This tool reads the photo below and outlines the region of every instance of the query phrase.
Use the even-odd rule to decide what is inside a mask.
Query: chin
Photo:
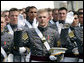
[[[39,25],[41,26],[45,26],[44,23],[43,25]]]

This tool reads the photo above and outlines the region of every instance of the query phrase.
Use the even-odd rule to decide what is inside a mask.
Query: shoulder
[[[55,29],[54,28],[49,26],[48,29],[50,33],[57,35],[59,35],[59,32]]]
[[[49,26],[52,28],[56,27],[56,26],[55,22],[54,24],[49,23],[48,27]]]

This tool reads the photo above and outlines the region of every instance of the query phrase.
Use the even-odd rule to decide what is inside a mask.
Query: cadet
[[[37,8],[34,6],[30,6],[26,8],[26,17],[25,22],[25,26],[30,28],[35,27],[39,26],[38,25],[38,22],[36,20],[37,12]]]
[[[18,17],[19,13],[17,8],[11,8],[9,11],[10,24],[7,25],[7,29],[9,33],[10,32],[13,36],[14,35],[14,31],[16,31],[19,26],[18,25]],[[21,56],[20,52],[17,52],[13,47],[13,51],[12,52],[14,56],[14,62],[21,62],[21,57],[19,56]]]
[[[53,27],[58,31],[58,23],[59,25],[58,18],[58,9],[56,8],[52,10],[52,14],[53,18],[49,23],[50,24],[54,24],[52,25],[50,26]]]
[[[78,56],[79,56],[80,51],[79,48],[83,45],[79,44],[81,43],[83,39],[82,38],[83,36],[80,31],[81,30],[78,26],[78,17],[77,13],[74,12],[74,19],[72,25],[67,28],[63,29],[62,29],[61,33],[61,37],[62,47],[65,47],[69,49],[66,51],[65,58],[63,62],[78,62],[79,60]],[[81,48],[81,50],[82,50],[82,49]]]
[[[6,25],[10,23],[9,16],[9,11],[7,9],[6,12],[5,10],[3,14],[5,17]]]
[[[79,52],[80,52],[79,58],[81,58],[83,60],[83,41],[81,41],[81,39],[83,39],[83,9],[81,8],[81,9],[80,8],[78,13],[78,18],[79,18],[80,36],[82,36],[82,37],[80,37],[80,41],[79,44],[82,44],[79,46]],[[79,59],[79,62],[82,61]],[[79,31],[79,30],[78,30]],[[82,34],[82,35],[81,35]]]
[[[20,35],[18,42],[20,39],[20,43],[18,44],[22,44],[18,46],[20,47],[21,46],[25,46],[30,48],[31,53],[30,60],[32,62],[49,62],[50,60],[54,61],[57,60],[55,56],[51,56],[53,57],[49,56],[51,55],[49,51],[50,48],[55,47],[61,47],[61,44],[58,45],[58,40],[59,42],[60,37],[57,31],[53,29],[50,27],[49,27],[48,23],[49,19],[48,18],[49,16],[47,11],[43,9],[42,9],[38,11],[37,16],[37,20],[39,23],[38,28],[33,28],[29,29],[24,33],[20,33],[23,31],[17,31],[16,30],[15,35],[19,33],[21,34],[18,34],[23,36],[21,37]],[[18,38],[17,35],[16,37]],[[62,54],[57,54],[60,55]],[[22,38],[22,42],[21,40]]]
[[[26,12],[26,18],[24,22],[25,22],[25,27],[30,28],[37,27],[38,26],[38,22],[36,20],[37,12],[37,8],[34,6],[28,6],[28,8],[27,6],[25,10]],[[30,59],[30,53],[31,54],[29,49],[28,48],[29,54],[27,54],[26,58],[28,58],[29,58],[29,60],[27,59],[26,62],[29,62]]]
[[[17,8],[11,8],[9,11],[10,24],[7,25],[7,29],[9,33],[10,32],[12,35],[13,33],[17,28],[18,18],[19,13]]]
[[[11,54],[11,50],[13,46],[13,37],[10,33],[6,32],[4,28],[6,23],[5,24],[5,20],[4,16],[1,15],[1,62],[9,62],[14,59],[10,58],[12,59],[8,58],[9,54]],[[9,60],[8,61],[8,59],[9,59]]]
[[[82,27],[83,29],[83,12],[79,12],[78,14],[79,22],[79,27]]]

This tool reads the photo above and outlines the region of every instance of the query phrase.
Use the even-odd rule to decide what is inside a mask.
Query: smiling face
[[[59,20],[65,20],[67,15],[67,11],[65,10],[60,10],[59,13]]]

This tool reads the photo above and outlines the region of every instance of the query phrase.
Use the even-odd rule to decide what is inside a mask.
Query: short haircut
[[[58,8],[54,8],[52,11],[52,12],[57,11],[58,11]]]
[[[73,10],[74,15],[78,15],[78,12],[74,11]]]
[[[11,8],[9,11],[9,13],[12,11],[20,11],[16,8]]]
[[[47,11],[50,12],[53,10],[50,8],[46,8]]]
[[[9,12],[9,10],[4,10],[6,11],[2,11],[5,12]]]
[[[79,12],[78,14],[78,18],[80,15],[83,15],[83,12]]]
[[[9,10],[9,14],[10,16],[10,12],[15,11],[19,12],[20,11],[16,8],[12,8]]]
[[[37,13],[37,15],[41,13],[45,13],[44,12],[48,13],[47,9],[39,9]]]
[[[81,10],[83,10],[83,8],[79,8],[78,11],[79,12]]]
[[[31,11],[29,10],[33,8],[38,9],[34,6],[28,6],[27,8],[26,6],[26,10],[25,8],[26,12],[27,12]]]
[[[66,10],[67,13],[67,8],[63,7],[61,7],[61,9],[60,7],[58,11],[62,10]]]
[[[81,9],[78,9],[77,13],[78,11],[78,15],[84,15],[82,14],[84,13],[79,11],[84,9],[83,8],[79,8]]]

